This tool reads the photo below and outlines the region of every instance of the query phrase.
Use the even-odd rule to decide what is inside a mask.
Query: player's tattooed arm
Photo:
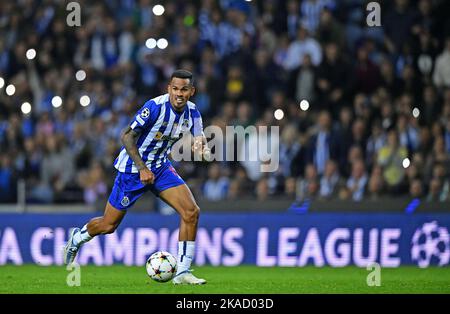
[[[139,170],[140,176],[141,181],[145,184],[152,184],[154,180],[153,173],[149,170],[139,154],[136,142],[140,134],[136,132],[130,127],[128,127],[121,136],[121,140],[128,154],[135,164],[137,169]]]
[[[139,170],[140,170],[146,167],[144,162],[139,154],[136,144],[137,138],[139,137],[139,133],[135,132],[131,127],[128,127],[124,132],[122,135],[121,140],[129,156],[131,157],[135,164],[138,169]]]

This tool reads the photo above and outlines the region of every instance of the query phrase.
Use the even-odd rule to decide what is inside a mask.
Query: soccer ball
[[[159,251],[152,254],[148,259],[146,263],[146,271],[150,278],[158,282],[166,282],[172,279],[176,272],[177,264],[176,258],[168,252],[164,251]]]

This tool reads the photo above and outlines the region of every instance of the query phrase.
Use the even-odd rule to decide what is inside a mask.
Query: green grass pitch
[[[35,265],[13,266],[0,266],[0,293],[24,293],[28,294],[41,293],[62,293],[66,294],[77,293],[110,293],[187,294],[247,294],[286,293],[290,294],[327,293],[450,293],[450,267],[422,269],[415,267],[385,268],[381,269],[381,286],[369,287],[365,281],[369,272],[364,268],[351,267],[339,268],[322,267],[285,268],[281,267],[261,268],[253,266],[225,267],[215,267],[211,266],[195,267],[194,274],[208,280],[208,284],[201,286],[174,286],[171,282],[165,283],[157,283],[148,278],[144,267],[130,267],[118,265],[101,267],[95,266],[81,266],[81,287],[69,287],[66,283],[67,274],[71,273],[62,266],[43,267]]]

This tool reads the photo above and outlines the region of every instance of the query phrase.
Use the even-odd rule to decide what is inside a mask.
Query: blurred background
[[[356,210],[413,210],[419,205],[446,210],[450,208],[450,28],[448,1],[410,0],[381,1],[381,27],[369,27],[366,22],[368,0],[315,0],[259,1],[229,0],[174,1],[130,0],[78,1],[81,9],[81,26],[67,26],[67,0],[24,0],[0,2],[0,208],[7,211],[37,208],[48,210],[102,211],[116,175],[112,164],[120,149],[120,134],[144,102],[165,92],[170,75],[178,67],[194,72],[197,91],[193,99],[203,116],[204,126],[280,126],[280,168],[274,173],[261,173],[255,164],[246,162],[174,163],[176,169],[189,185],[204,210],[239,210],[302,211],[316,208]],[[172,212],[149,193],[135,206],[137,211]],[[233,139],[223,144],[237,147],[242,144]]]

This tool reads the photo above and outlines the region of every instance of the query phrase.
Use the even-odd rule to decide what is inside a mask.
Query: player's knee
[[[183,220],[188,223],[197,223],[200,213],[200,209],[197,204],[193,204],[185,209],[183,212]]]

